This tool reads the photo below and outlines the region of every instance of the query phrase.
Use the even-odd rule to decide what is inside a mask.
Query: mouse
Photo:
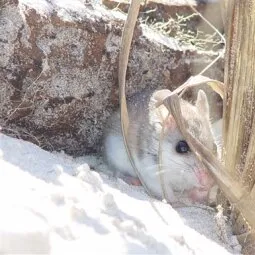
[[[195,156],[185,139],[178,128],[174,118],[164,105],[157,106],[159,102],[168,96],[172,91],[164,89],[155,91],[147,90],[136,93],[131,97],[127,99],[127,105],[129,117],[129,125],[127,137],[131,153],[134,159],[134,162],[142,178],[152,195],[159,199],[165,199],[171,203],[186,201],[193,203],[207,203],[209,192],[215,183],[213,178],[209,172]],[[141,184],[129,160],[124,143],[122,135],[120,117],[120,110],[118,109],[112,114],[108,120],[105,128],[103,149],[104,153],[104,157],[110,169],[119,177],[130,184],[137,185]],[[207,96],[203,90],[199,90],[194,104],[182,99],[180,101],[181,111],[184,118],[188,125],[188,131],[197,139],[210,150],[215,151],[217,146],[215,143],[210,119],[209,106]],[[161,145],[162,155],[160,168],[162,172],[165,192],[163,194],[159,173],[159,143],[161,131],[163,133],[163,137]]]

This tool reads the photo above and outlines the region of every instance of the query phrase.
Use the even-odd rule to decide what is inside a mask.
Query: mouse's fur
[[[176,151],[176,146],[178,142],[184,140],[184,138],[178,129],[172,115],[168,116],[168,110],[162,105],[156,109],[155,105],[159,99],[157,94],[165,92],[159,91],[152,93],[148,92],[143,93],[139,93],[134,96],[128,101],[129,121],[128,139],[133,157],[143,179],[152,193],[157,197],[162,198],[162,191],[158,174],[158,157],[160,133],[163,125],[163,121],[168,117],[165,124],[164,137],[162,144],[162,164],[161,168],[164,173],[164,183],[166,188],[167,198],[170,202],[175,202],[183,197],[191,200],[200,202],[206,200],[207,194],[213,183],[212,179],[208,173],[196,158],[192,152],[182,153],[181,154]],[[206,94],[200,89],[195,105],[192,105],[186,101],[181,100],[181,108],[184,119],[188,122],[188,129],[190,133],[211,150],[213,150],[215,146],[209,118],[209,107]],[[105,155],[110,167],[116,171],[125,175],[137,177],[129,161],[123,141],[120,123],[120,114],[118,110],[110,118],[107,124],[105,135],[104,145]]]

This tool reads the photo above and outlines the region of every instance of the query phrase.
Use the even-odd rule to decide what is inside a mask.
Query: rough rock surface
[[[114,11],[108,10],[97,4],[93,5],[82,0],[37,0],[1,0],[0,7],[0,124],[4,132],[27,139],[49,150],[63,150],[73,155],[78,155],[97,151],[100,147],[103,127],[107,118],[118,103],[117,76],[117,58],[125,15]],[[127,91],[129,95],[147,86],[154,88],[168,87],[172,89],[180,85],[192,74],[196,74],[215,58],[215,53],[198,52],[192,49],[186,49],[180,48],[174,39],[168,38],[151,31],[145,26],[140,25],[135,32],[127,75]],[[223,66],[222,61],[208,71],[207,75],[212,78],[223,79]]]

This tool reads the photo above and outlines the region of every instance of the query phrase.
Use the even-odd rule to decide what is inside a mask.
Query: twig
[[[126,21],[124,27],[123,31],[121,44],[119,56],[119,68],[118,72],[119,86],[119,96],[120,106],[121,128],[125,147],[131,164],[135,172],[142,184],[148,194],[151,195],[150,191],[143,179],[134,161],[134,159],[129,146],[128,137],[129,120],[125,92],[125,85],[126,73],[129,55],[132,38],[135,25],[138,16],[141,0],[132,0],[129,9]]]

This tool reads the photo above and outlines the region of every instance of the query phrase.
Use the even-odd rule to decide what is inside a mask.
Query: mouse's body
[[[202,202],[206,201],[208,193],[214,182],[208,173],[190,150],[178,128],[174,119],[163,105],[156,109],[155,103],[167,95],[166,90],[162,90],[152,93],[148,91],[144,93],[139,93],[134,96],[128,101],[129,121],[128,139],[131,152],[135,160],[135,163],[144,181],[152,194],[161,199],[162,197],[162,191],[158,169],[158,157],[160,135],[164,120],[167,118],[164,130],[164,136],[162,144],[162,163],[161,170],[164,174],[163,176],[166,193],[166,199],[171,202],[176,202],[184,198],[197,202]],[[137,178],[136,174],[131,165],[124,145],[121,130],[120,117],[120,113],[118,110],[109,118],[105,134],[104,147],[106,158],[111,169],[125,176]],[[195,105],[192,105],[186,101],[181,100],[181,108],[183,116],[188,122],[188,129],[199,141],[212,150],[215,146],[209,119],[209,108],[206,95],[203,91],[199,91],[198,97]]]

